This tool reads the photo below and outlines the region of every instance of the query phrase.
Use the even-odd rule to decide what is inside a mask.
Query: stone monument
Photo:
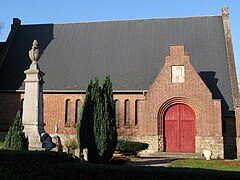
[[[43,79],[44,73],[39,70],[38,61],[40,57],[40,51],[38,48],[38,44],[37,40],[33,40],[32,48],[29,52],[29,56],[32,62],[29,69],[25,71],[26,77],[24,81],[25,83],[25,90],[23,106],[23,112],[22,119],[24,128],[23,130],[25,135],[28,139],[29,147],[28,145],[29,150],[40,150],[44,148],[50,149],[54,147],[51,137],[46,133],[44,129],[43,106],[43,83],[44,83]]]

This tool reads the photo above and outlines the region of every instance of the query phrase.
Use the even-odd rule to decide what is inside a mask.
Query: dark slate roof
[[[90,79],[98,76],[101,80],[107,75],[111,76],[114,90],[148,90],[163,66],[165,62],[165,56],[169,54],[169,46],[173,44],[184,44],[186,52],[190,53],[191,57],[191,62],[200,75],[207,84],[212,92],[214,98],[221,98],[225,108],[232,110],[233,106],[226,49],[223,29],[222,16],[204,16],[202,17],[166,18],[154,19],[131,20],[115,21],[88,22],[80,23],[56,24],[25,25],[21,25],[18,30],[9,50],[0,72],[0,90],[10,90],[23,89],[23,81],[25,77],[23,71],[29,67],[30,61],[28,57],[28,52],[34,39],[38,39],[40,48],[43,53],[39,61],[40,68],[46,74],[44,78],[45,81],[44,90],[85,90]]]
[[[5,43],[4,42],[0,42],[0,55],[2,53]]]

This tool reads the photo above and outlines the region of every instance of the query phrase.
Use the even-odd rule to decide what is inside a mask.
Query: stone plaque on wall
[[[184,66],[172,66],[172,82],[175,83],[184,83]]]

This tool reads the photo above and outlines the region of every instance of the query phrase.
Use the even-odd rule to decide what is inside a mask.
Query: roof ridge
[[[141,18],[137,19],[139,18],[133,19],[124,19],[102,20],[89,21],[75,22],[70,22],[54,23],[49,23],[33,24],[24,24],[20,26],[38,25],[55,24],[53,25],[75,24],[86,24],[90,23],[113,22],[123,22],[134,21],[138,21],[155,20],[172,19],[181,19],[192,18],[196,18],[213,17],[220,17],[223,15],[217,14],[215,15],[211,15],[195,16],[187,16],[171,17],[162,17],[156,18],[158,17],[154,18]]]

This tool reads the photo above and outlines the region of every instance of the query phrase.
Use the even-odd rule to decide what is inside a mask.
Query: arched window
[[[80,115],[80,111],[81,103],[79,99],[76,100],[75,109],[75,123],[76,125],[79,121]]]
[[[138,100],[136,100],[135,103],[135,126],[139,125],[138,124]]]
[[[70,101],[68,98],[66,101],[65,116],[65,125],[66,127],[70,127]]]
[[[130,126],[130,101],[128,99],[126,100],[125,101],[124,116],[124,125],[128,127]]]
[[[115,113],[116,125],[118,129],[119,127],[119,100],[115,100],[114,103],[115,107],[114,105],[115,109]]]

